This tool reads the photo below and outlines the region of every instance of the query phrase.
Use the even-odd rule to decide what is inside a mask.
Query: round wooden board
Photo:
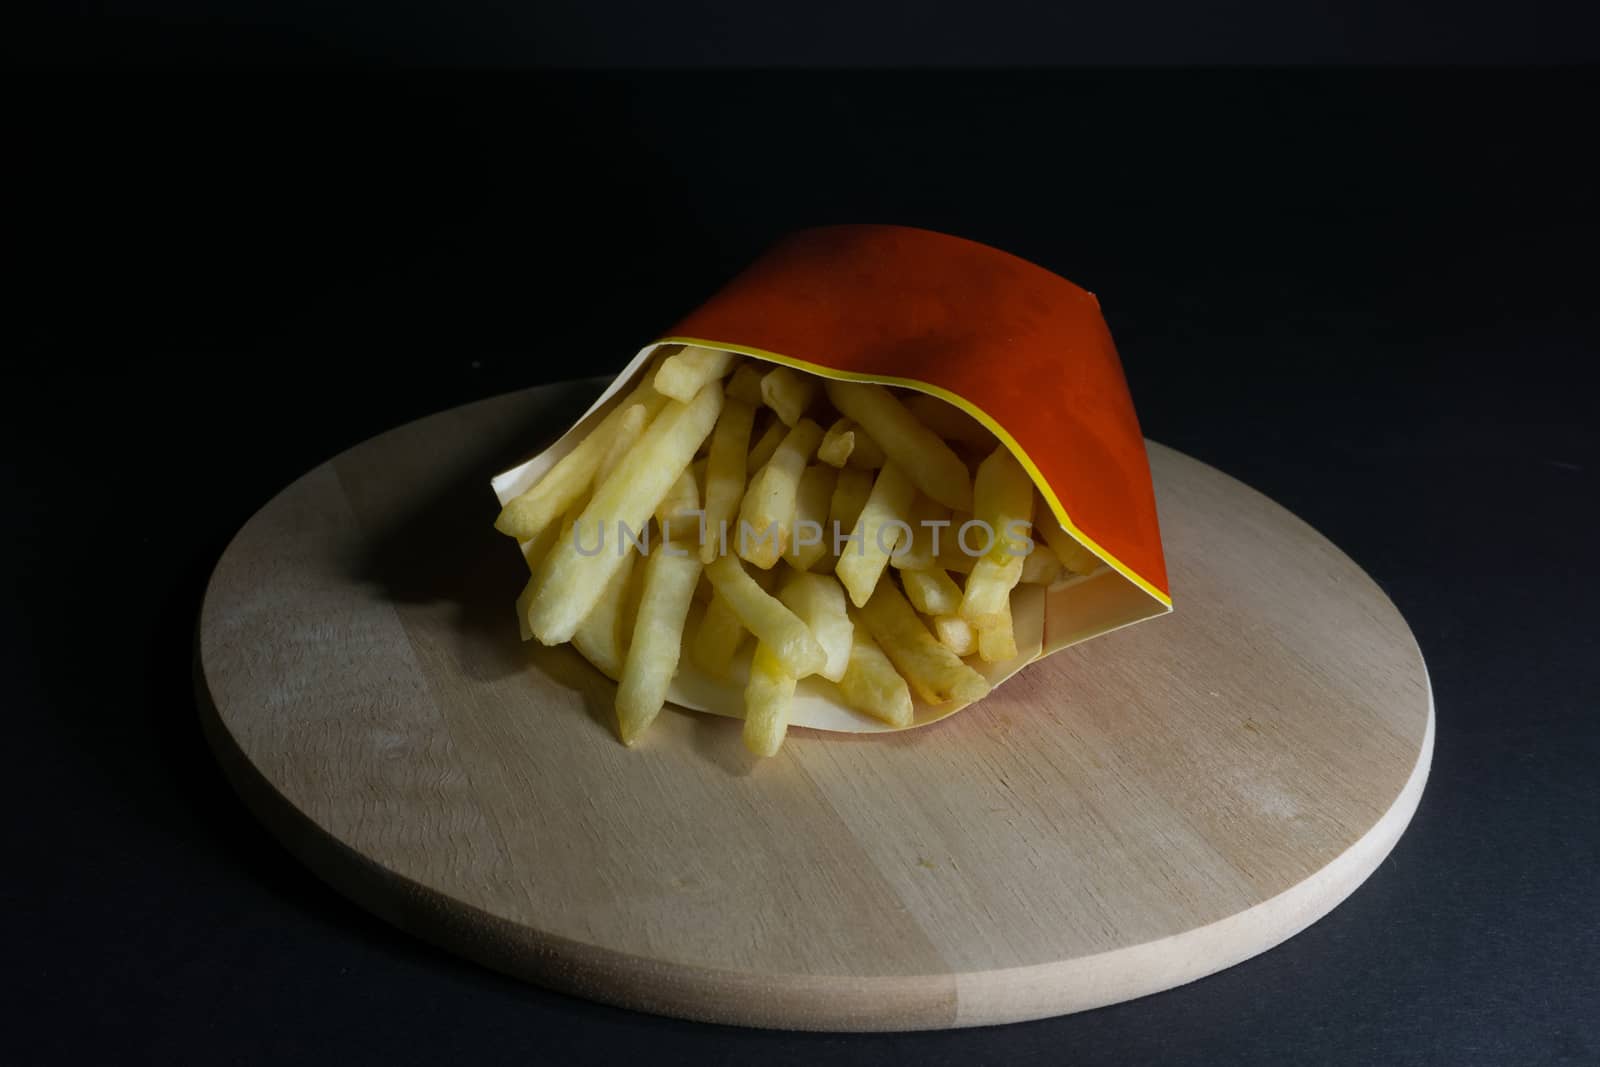
[[[937,725],[900,734],[856,736],[793,730],[778,758],[758,763],[744,753],[737,720],[666,712],[634,751],[613,739],[610,684],[571,651],[520,644],[510,605],[527,576],[519,553],[490,527],[495,510],[487,479],[569,424],[596,390],[590,383],[518,393],[442,413],[372,439],[306,474],[249,520],[216,566],[201,614],[197,684],[211,744],[248,804],[301,859],[364,906],[428,940],[543,985],[650,1012],[756,1026],[851,1030],[938,1028],[997,1023],[1076,1011],[1170,988],[1265,951],[1328,912],[1376,868],[1417,807],[1432,752],[1433,705],[1423,660],[1398,610],[1354,563],[1292,514],[1216,470],[1155,444],[1150,447],[1177,612],[1069,649],[1023,672],[985,701]]]

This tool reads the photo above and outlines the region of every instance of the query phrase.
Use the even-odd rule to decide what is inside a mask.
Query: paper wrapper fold
[[[798,232],[772,248],[664,336],[644,347],[575,426],[546,451],[492,480],[502,506],[532,486],[614,406],[662,345],[685,343],[726,350],[835,379],[875,382],[929,393],[959,407],[988,427],[1023,464],[1064,528],[1105,564],[1094,573],[1050,587],[1018,586],[1011,606],[1019,656],[1003,664],[970,663],[995,684],[1050,653],[1172,609],[1145,445],[1114,344],[1093,294],[1033,264],[975,242],[922,230],[890,226],[834,226]],[[749,649],[728,682],[707,678],[684,656],[668,698],[682,707],[741,718]],[[801,681],[790,716],[792,725],[847,732],[874,732],[894,729],[840,704],[825,681]],[[918,706],[913,726],[926,725],[961,709],[953,704]]]

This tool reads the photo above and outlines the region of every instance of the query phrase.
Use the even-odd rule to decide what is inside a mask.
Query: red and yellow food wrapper
[[[493,479],[502,506],[529,488],[612,408],[663,345],[684,343],[730,351],[833,379],[873,382],[924,392],[953,404],[985,424],[1020,461],[1067,532],[1104,563],[1098,570],[1053,586],[1018,585],[1011,609],[1019,656],[1001,664],[970,663],[995,685],[1052,652],[1171,610],[1162,545],[1145,445],[1114,344],[1093,294],[1025,260],[968,240],[913,228],[852,224],[805,230],[780,242],[662,337],[644,347],[578,423],[545,452]],[[684,655],[668,698],[682,707],[741,718],[750,644],[729,682],[708,678]],[[874,732],[894,729],[838,702],[825,682],[802,679],[791,712],[791,724],[835,731]],[[959,704],[919,705],[913,726],[927,725],[961,709]]]

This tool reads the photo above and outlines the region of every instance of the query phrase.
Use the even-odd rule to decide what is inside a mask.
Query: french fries
[[[748,457],[747,468],[748,474],[753,474],[766,464],[784,439],[788,429],[780,420],[774,420],[766,427],[761,436],[751,448]]]
[[[817,673],[826,665],[826,653],[804,622],[779,600],[763,590],[745,570],[737,556],[720,556],[705,568],[718,596],[723,599],[742,625],[768,647],[772,654],[780,658],[797,678]]]
[[[826,661],[817,673],[831,681],[837,682],[842,679],[850,656],[853,626],[847,613],[845,595],[837,580],[828,576],[805,573],[793,573],[784,583],[779,595],[780,600],[804,622],[826,654]]]
[[[970,509],[972,505],[972,483],[965,464],[943,440],[921,423],[882,385],[828,381],[825,389],[834,406],[844,415],[859,423],[892,461],[904,471],[916,487],[934,499],[954,509]]]
[[[726,393],[730,399],[736,399],[755,408],[761,406],[764,402],[761,387],[762,371],[759,364],[747,362],[738,366],[727,382]]]
[[[1036,495],[1035,522],[1042,537],[1056,555],[1065,570],[1077,575],[1086,575],[1092,573],[1102,565],[1100,559],[1083,546],[1062,528],[1042,495]]]
[[[908,411],[924,425],[946,440],[987,451],[994,446],[994,435],[973,417],[948,402],[928,394],[916,393],[906,398],[904,404]]]
[[[620,566],[621,552],[605,550],[606,527],[613,526],[619,536],[624,526],[635,531],[645,525],[711,430],[724,402],[719,381],[705,385],[689,404],[670,401],[635,445],[594,493],[574,528],[603,542],[591,556],[582,552],[582,536],[560,540],[541,564],[535,576],[538,587],[527,613],[532,635],[545,644],[565,643],[593,608],[614,571]]]
[[[794,515],[801,476],[822,437],[820,425],[801,417],[791,428],[766,464],[751,479],[741,504],[737,542],[738,554],[763,570],[773,567],[789,546],[791,524]]]
[[[854,627],[847,666],[838,683],[838,689],[848,706],[867,713],[894,727],[909,726],[913,719],[914,707],[908,684],[870,635],[861,627]]]
[[[790,543],[784,556],[796,570],[808,571],[830,550],[828,516],[838,474],[832,467],[814,463],[802,473],[796,499]]]
[[[622,629],[630,579],[634,572],[635,557],[633,553],[626,553],[620,566],[612,576],[600,600],[574,633],[572,644],[588,661],[614,681],[621,680],[626,644],[631,638],[631,627],[625,635]]]
[[[1009,622],[1009,602],[1011,591],[1021,579],[1025,557],[1032,548],[1031,531],[1034,489],[1030,478],[1005,446],[1000,446],[981,464],[974,485],[976,517],[984,523],[990,542],[982,558],[977,559],[967,579],[959,613],[980,632]]]
[[[702,567],[698,556],[659,540],[646,562],[641,596],[626,659],[623,664],[616,702],[621,740],[631,746],[665,704],[667,690],[676,671],[681,651],[682,633]]]
[[[978,652],[978,637],[972,626],[958,615],[942,615],[932,618],[934,634],[941,644],[948,648],[958,656],[965,657]]]
[[[713,592],[700,621],[690,649],[691,658],[705,673],[718,678],[726,678],[735,656],[748,632],[723,597]]]
[[[707,383],[720,380],[727,372],[736,357],[732,353],[690,345],[665,359],[656,373],[654,385],[658,393],[683,403],[688,403]]]
[[[663,708],[681,662],[725,685],[738,677],[748,656],[743,739],[750,752],[770,757],[784,741],[799,682],[815,674],[841,703],[896,728],[912,724],[917,706],[981,700],[990,685],[968,662],[1003,662],[1018,655],[1009,599],[1019,582],[1049,584],[1100,565],[1059,526],[1017,460],[976,420],[944,402],[871,385],[829,381],[690,344],[664,357],[532,488],[503,507],[495,526],[520,540],[532,575],[516,606],[523,637],[549,644],[569,642],[616,685],[619,738],[633,745]]]
[[[780,366],[767,373],[760,381],[760,390],[763,402],[774,411],[785,425],[792,427],[802,418],[816,396],[818,391],[817,379],[804,376],[789,368]]]
[[[772,647],[760,642],[756,649],[745,694],[745,716],[742,736],[747,749],[757,756],[768,757],[775,755],[780,748],[786,732],[797,679],[785,660]]]
[[[938,642],[922,623],[910,604],[890,580],[880,583],[860,612],[860,620],[919,698],[928,704],[939,704],[953,699],[968,702],[979,700],[990,691],[987,681],[949,649]]]
[[[1015,658],[1018,654],[1010,607],[1008,600],[992,621],[976,629],[978,654],[984,663],[998,663]]]
[[[890,463],[881,470],[846,543],[841,548],[835,571],[856,607],[864,605],[876,586],[901,538],[910,536],[908,517],[915,488],[897,464]]]
[[[496,529],[523,542],[535,540],[588,492],[613,436],[635,403],[643,403],[649,416],[665,405],[666,398],[655,391],[648,378],[595,427],[593,431],[560,460],[531,488],[507,504],[502,510],[495,523]]]
[[[931,616],[954,615],[959,612],[963,598],[963,591],[943,569],[931,569],[922,571],[905,570],[899,574],[907,597],[920,613]]]
[[[755,411],[749,403],[736,399],[728,398],[712,435],[706,470],[704,530],[708,534],[699,552],[703,563],[710,563],[723,548],[725,533],[730,522],[738,513],[746,486],[749,445]]]

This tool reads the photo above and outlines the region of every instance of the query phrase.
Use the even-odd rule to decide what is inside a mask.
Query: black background
[[[351,46],[333,31],[273,35],[196,18],[188,30],[130,18],[52,25],[9,79],[7,257],[19,270],[6,291],[1,545],[14,588],[6,606],[5,1019],[0,1058],[8,1062],[503,1061],[1042,1063],[1591,1063],[1600,1057],[1597,898],[1600,852],[1594,551],[1600,507],[1594,251],[1600,226],[1588,153],[1600,91],[1594,69],[494,71],[493,22],[464,22],[473,69],[420,69],[456,47],[399,18]],[[1411,622],[1431,668],[1440,721],[1433,774],[1414,823],[1389,860],[1345,905],[1276,951],[1184,989],[1074,1017],[982,1031],[902,1036],[791,1035],[709,1027],[627,1013],[528,988],[410,941],[328,891],[256,828],[212,765],[196,728],[189,666],[195,613],[211,564],[248,514],[306,468],[377,431],[448,406],[536,383],[607,373],[785,230],[838,220],[900,222],[954,232],[1018,252],[1098,292],[1117,337],[1146,433],[1263,489],[1329,535],[1379,580]],[[1501,61],[1548,37],[1537,58],[1573,58],[1592,45],[1569,20],[1448,33]],[[1216,40],[1163,25],[1148,48],[1106,62],[1203,59]],[[630,33],[599,43],[577,32],[538,46],[579,67],[631,54]],[[693,62],[715,62],[742,31],[667,36]],[[807,32],[766,42],[772,63],[818,62]],[[950,34],[951,62],[984,63],[982,21],[973,42]],[[1278,58],[1315,60],[1280,33]],[[1007,58],[1032,63],[1021,36]]]

